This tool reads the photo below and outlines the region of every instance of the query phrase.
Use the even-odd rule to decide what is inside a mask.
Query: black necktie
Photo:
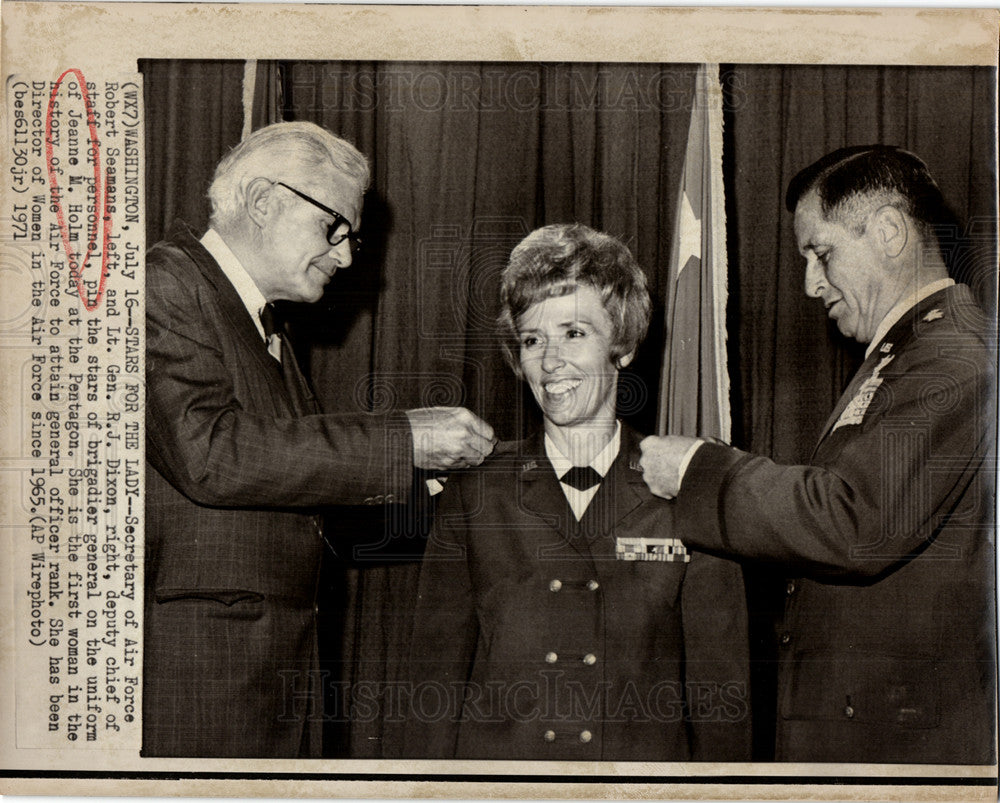
[[[273,304],[266,304],[260,311],[259,316],[264,332],[268,350],[272,357],[281,362],[282,345],[284,338],[280,328],[278,325],[276,313]]]
[[[574,466],[560,478],[561,482],[581,491],[585,491],[599,484],[603,477],[591,466]]]
[[[269,354],[280,363],[279,367],[295,413],[300,416],[318,412],[318,406],[305,378],[299,368],[290,342],[284,331],[283,318],[272,304],[266,304],[259,315],[267,340]],[[281,356],[276,356],[275,352]]]

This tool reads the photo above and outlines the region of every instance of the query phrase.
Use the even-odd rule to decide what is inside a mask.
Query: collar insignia
[[[931,310],[923,317],[923,321],[928,323],[942,318],[945,316],[942,310],[938,308],[934,308],[936,309]]]

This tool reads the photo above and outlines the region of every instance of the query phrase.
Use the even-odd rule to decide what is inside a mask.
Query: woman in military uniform
[[[645,277],[627,248],[615,238],[578,224],[546,226],[530,234],[513,251],[501,281],[502,322],[507,360],[529,387],[543,415],[543,431],[524,441],[502,445],[479,469],[453,475],[443,493],[421,572],[410,658],[409,706],[404,734],[405,753],[412,757],[628,761],[750,760],[750,730],[746,610],[739,565],[684,548],[683,534],[671,528],[671,504],[650,494],[638,469],[640,436],[616,418],[617,374],[632,360],[649,324],[650,304]]]

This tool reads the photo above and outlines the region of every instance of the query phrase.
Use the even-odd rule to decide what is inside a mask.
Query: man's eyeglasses
[[[351,224],[344,216],[297,189],[278,180],[275,184],[283,187],[333,217],[333,221],[329,224],[326,235],[327,242],[332,246],[340,245],[345,239],[348,240],[352,252],[356,252],[362,243],[359,236],[351,230]]]

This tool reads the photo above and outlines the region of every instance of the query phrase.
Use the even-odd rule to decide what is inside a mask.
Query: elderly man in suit
[[[869,345],[866,359],[830,417],[808,465],[787,466],[722,445],[678,437],[650,438],[642,443],[644,478],[654,494],[675,499],[676,524],[688,545],[750,560],[778,561],[799,577],[789,582],[780,648],[776,757],[785,761],[988,764],[994,757],[994,542],[992,532],[994,381],[989,324],[967,287],[949,280],[934,226],[950,220],[944,200],[922,161],[904,150],[876,145],[838,150],[808,167],[791,181],[786,200],[805,265],[806,294],[821,300],[842,333]]]
[[[211,227],[199,241],[182,225],[147,256],[147,483],[143,755],[294,757],[321,755],[322,690],[317,665],[316,592],[323,534],[318,505],[392,502],[407,497],[416,468],[441,470],[478,464],[492,448],[492,429],[464,408],[427,408],[386,416],[321,414],[279,328],[273,326],[271,301],[316,302],[336,271],[349,266],[369,173],[366,158],[348,143],[309,123],[280,123],[252,133],[220,162],[209,191],[212,207]]]

